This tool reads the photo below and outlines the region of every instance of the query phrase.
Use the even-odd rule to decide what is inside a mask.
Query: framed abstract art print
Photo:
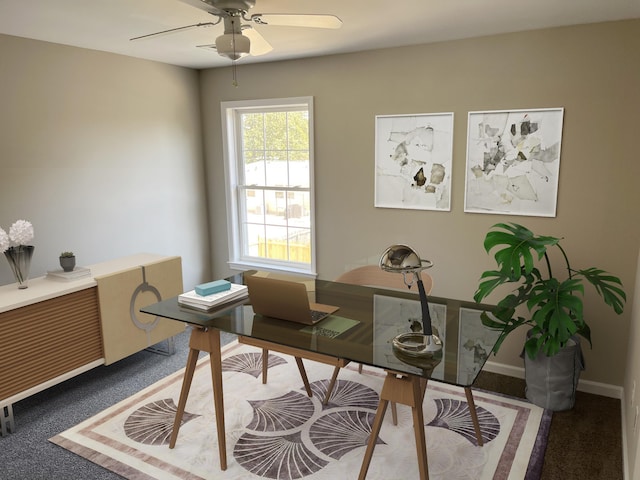
[[[469,112],[468,117],[465,204],[464,212],[555,217],[557,200],[563,118],[563,108]]]
[[[375,207],[433,210],[449,211],[451,207],[451,180],[453,137],[453,113],[432,113],[426,114],[376,116],[375,155]]]

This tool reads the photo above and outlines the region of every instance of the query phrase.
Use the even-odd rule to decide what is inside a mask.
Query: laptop
[[[340,307],[309,302],[306,286],[302,283],[252,275],[244,277],[244,281],[248,288],[249,297],[254,313],[266,316],[307,325],[315,324],[337,311]]]

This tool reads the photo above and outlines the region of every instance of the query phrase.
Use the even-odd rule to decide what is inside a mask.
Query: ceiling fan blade
[[[217,22],[207,22],[201,23],[185,26],[174,28],[162,31],[144,35],[132,38],[129,40],[132,41],[138,40],[164,35],[171,34],[190,29],[200,27],[206,27],[218,25],[219,21]]]
[[[197,48],[200,48],[214,50],[214,51],[217,50],[215,43],[213,44],[208,44],[196,45]]]
[[[341,28],[342,22],[337,16],[320,14],[254,14],[249,18],[257,24],[283,26],[307,27],[335,29]]]
[[[250,39],[251,44],[250,48],[250,52],[251,56],[257,56],[266,54],[273,50],[273,48],[260,33],[253,28],[249,26],[243,26],[243,30],[242,33]]]

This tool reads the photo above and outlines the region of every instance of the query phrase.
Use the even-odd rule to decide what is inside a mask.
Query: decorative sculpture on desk
[[[385,250],[380,259],[379,265],[382,270],[395,273],[401,273],[404,277],[404,282],[409,289],[413,284],[417,284],[421,304],[423,333],[404,333],[397,336],[393,339],[393,348],[403,357],[431,357],[441,355],[442,347],[442,342],[433,328],[430,315],[428,301],[421,275],[422,270],[432,267],[433,263],[428,260],[423,260],[414,249],[406,245],[398,244],[390,247]]]

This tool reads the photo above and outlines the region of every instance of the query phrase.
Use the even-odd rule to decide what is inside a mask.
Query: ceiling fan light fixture
[[[249,38],[241,34],[231,33],[226,33],[216,38],[216,49],[219,54],[234,61],[239,59],[249,54],[250,52],[250,47],[251,43]]]

